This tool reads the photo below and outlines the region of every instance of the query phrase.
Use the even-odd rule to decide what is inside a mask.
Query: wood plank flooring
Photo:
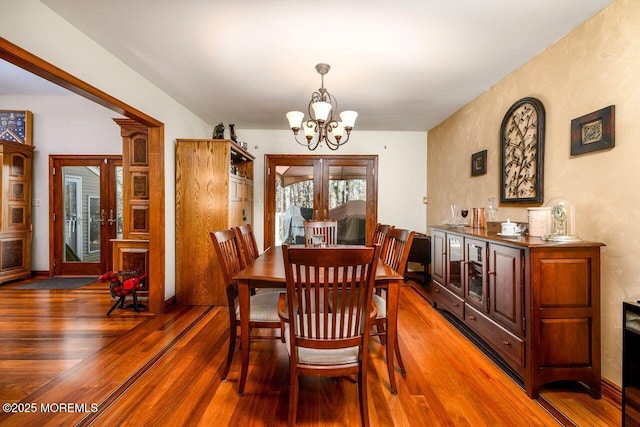
[[[35,403],[35,411],[30,413],[0,413],[0,425],[172,425],[228,425],[275,426],[286,425],[288,406],[288,361],[286,349],[279,340],[252,340],[250,366],[245,396],[237,397],[240,362],[237,352],[227,382],[220,382],[220,371],[226,355],[229,334],[226,307],[178,307],[163,315],[136,314],[133,310],[115,310],[110,317],[104,316],[111,304],[106,285],[97,283],[72,291],[16,290],[10,285],[0,286],[0,403],[13,403],[15,409],[24,409]],[[408,376],[398,376],[398,395],[389,393],[384,351],[376,339],[370,339],[369,414],[372,426],[538,426],[561,425],[537,401],[529,399],[524,391],[423,299],[416,285],[402,287],[399,320],[400,345]],[[359,426],[357,386],[351,379],[304,378],[301,382],[298,422],[302,426]],[[620,407],[605,398],[596,401],[579,389],[564,385],[543,392],[547,399],[578,426],[620,425]]]

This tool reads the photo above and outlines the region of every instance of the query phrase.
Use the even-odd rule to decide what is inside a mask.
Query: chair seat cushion
[[[250,311],[249,322],[279,322],[280,320],[278,313],[278,301],[280,292],[267,292],[254,295],[250,297]],[[240,321],[240,311],[239,306],[236,309],[236,319]]]
[[[298,362],[302,364],[331,365],[337,365],[355,363],[358,361],[359,347],[357,346],[338,349],[314,349],[303,347],[297,347]],[[285,324],[285,341],[288,352],[291,354],[289,324]],[[336,319],[339,325],[340,320]],[[322,318],[319,323],[323,323]],[[321,318],[324,314],[320,314]],[[332,323],[330,319],[328,323]]]
[[[377,319],[386,318],[387,315],[386,310],[386,300],[385,298],[374,293],[372,296],[372,302],[375,306],[377,311]]]

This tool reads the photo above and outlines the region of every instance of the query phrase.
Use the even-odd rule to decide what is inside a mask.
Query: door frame
[[[105,204],[115,206],[116,196],[116,189],[114,185],[115,176],[113,174],[115,167],[122,166],[122,155],[49,155],[49,276],[82,274],[93,275],[101,274],[112,269],[113,259],[111,239],[116,238],[114,223],[113,233],[105,233],[105,228],[101,226],[100,238],[101,258],[99,263],[83,263],[77,266],[69,265],[65,267],[62,250],[63,222],[57,215],[63,211],[62,201],[64,188],[63,176],[61,168],[65,166],[95,166],[100,168],[100,208],[105,209],[109,208]],[[107,187],[103,186],[106,181]]]
[[[149,282],[153,283],[149,292],[149,313],[161,313],[165,311],[165,179],[164,152],[164,124],[159,121],[42,59],[1,37],[0,38],[0,58],[28,71],[117,113],[134,120],[148,127],[149,159],[149,181],[154,183],[149,190],[149,246],[154,249],[149,252]]]
[[[328,203],[328,192],[322,183],[330,165],[339,165],[368,166],[367,173],[366,238],[366,243],[370,245],[373,240],[377,221],[378,155],[275,155],[265,154],[264,203],[265,208],[264,217],[264,247],[267,248],[275,244],[275,213],[276,209],[275,184],[275,167],[284,165],[295,166],[314,166],[314,219],[323,219],[319,216],[325,208],[324,203]],[[274,175],[270,176],[273,170]]]

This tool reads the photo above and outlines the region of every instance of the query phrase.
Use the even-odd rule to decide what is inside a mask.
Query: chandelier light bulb
[[[334,112],[337,112],[337,99],[328,92],[324,85],[324,77],[330,69],[329,64],[321,63],[316,65],[316,70],[321,76],[321,88],[313,92],[307,109],[310,118],[304,122],[304,113],[297,111],[291,111],[286,114],[290,127],[294,134],[294,138],[298,144],[305,146],[313,152],[323,142],[330,150],[336,150],[348,141],[350,133],[354,126],[358,113],[354,111],[347,110],[339,114],[341,121],[334,120]],[[306,141],[302,142],[298,140],[297,136],[301,127],[304,132]]]

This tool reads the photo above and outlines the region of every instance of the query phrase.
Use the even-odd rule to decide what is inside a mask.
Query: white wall
[[[0,36],[4,38],[105,92],[164,123],[165,145],[165,213],[166,219],[165,258],[166,262],[165,271],[166,276],[165,293],[166,298],[175,294],[175,211],[174,207],[175,193],[175,156],[174,141],[178,138],[200,138],[210,136],[213,128],[127,66],[107,51],[37,0],[22,0],[2,3],[3,16],[12,18],[3,20]]]
[[[33,143],[35,147],[33,168],[32,217],[33,231],[31,269],[35,271],[48,271],[49,267],[49,173],[48,169],[49,155],[54,154],[122,154],[122,139],[120,135],[120,128],[112,119],[121,116],[77,95],[69,93],[69,95],[41,96],[0,96],[0,109],[11,110],[30,110],[33,114]],[[40,206],[35,206],[37,199]]]
[[[264,230],[264,154],[271,154],[357,154],[378,155],[378,222],[393,224],[397,227],[411,229],[418,232],[426,233],[426,206],[422,201],[426,191],[427,132],[387,132],[357,131],[357,123],[347,144],[334,152],[325,147],[311,151],[295,142],[292,130],[258,130],[236,129],[238,140],[248,144],[248,151],[256,157],[254,165],[254,229],[259,248],[263,248]],[[283,116],[283,129],[287,129],[287,123]]]
[[[3,22],[0,36],[124,102],[151,116],[165,124],[165,151],[166,279],[165,298],[175,295],[175,140],[179,138],[209,138],[212,133],[212,128],[97,44],[37,0],[22,0],[3,4],[3,15],[13,17]],[[379,172],[378,217],[380,221],[422,232],[426,231],[426,208],[421,199],[426,195],[426,132],[370,132],[358,131],[356,122],[356,129],[347,145],[339,150],[339,154],[379,154]],[[306,148],[296,145],[283,117],[283,131],[253,130],[242,130],[239,123],[237,130],[238,138],[249,143],[250,151],[256,156],[255,173],[257,177],[255,185],[256,196],[255,219],[257,237],[261,244],[263,233],[263,187],[264,154],[299,154],[310,153]],[[316,152],[327,154],[334,153],[326,149]],[[38,145],[38,136],[34,132],[34,145]],[[34,110],[30,105],[20,108]],[[38,248],[38,258],[44,256]],[[44,193],[38,189],[38,198]]]

